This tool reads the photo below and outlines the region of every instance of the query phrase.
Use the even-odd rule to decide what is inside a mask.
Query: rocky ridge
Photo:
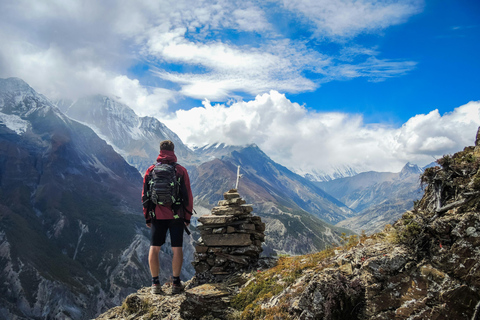
[[[254,270],[250,273],[234,274],[222,284],[207,284],[189,289],[184,294],[177,296],[152,296],[143,291],[129,296],[122,306],[103,314],[99,319],[131,318],[146,319],[164,318],[169,319],[413,319],[480,319],[480,196],[480,129],[475,147],[468,147],[452,156],[445,156],[438,160],[438,166],[427,169],[422,176],[422,181],[426,187],[424,196],[392,226],[387,225],[383,231],[372,236],[344,237],[344,246],[308,255],[292,257],[280,257],[274,267]],[[166,305],[170,306],[167,313]]]

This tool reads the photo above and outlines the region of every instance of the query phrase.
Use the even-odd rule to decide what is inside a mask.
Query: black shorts
[[[173,247],[183,247],[183,238],[184,224],[183,219],[160,220],[152,219],[151,228],[151,246],[161,246],[165,243],[166,239],[167,229],[170,233],[171,245]]]

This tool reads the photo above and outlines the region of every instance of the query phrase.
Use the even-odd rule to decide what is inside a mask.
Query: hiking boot
[[[184,291],[184,285],[180,283],[181,284],[178,284],[172,283],[172,293],[173,295],[178,294]]]
[[[163,294],[163,291],[160,284],[153,284],[151,290],[152,294]]]

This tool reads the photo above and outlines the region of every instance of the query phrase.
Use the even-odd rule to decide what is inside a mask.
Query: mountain
[[[339,179],[318,184],[322,189],[341,201],[351,208],[359,212],[356,216],[349,218],[338,223],[339,226],[353,230],[359,233],[363,230],[368,233],[381,230],[387,224],[392,223],[398,219],[403,212],[412,208],[414,201],[420,198],[421,192],[419,177],[423,170],[414,164],[407,163],[399,173],[377,172],[364,172],[352,177]]]
[[[292,168],[292,172],[293,171],[311,181],[316,182],[324,182],[333,180],[341,178],[351,177],[357,175],[358,173],[353,167],[346,165],[332,165],[322,170],[316,169],[308,170],[304,170],[300,168]]]
[[[199,159],[200,159],[202,163],[207,162],[216,158],[220,159],[224,156],[226,156],[235,151],[239,151],[248,146],[249,145],[242,146],[228,145],[224,143],[216,143],[212,144],[206,145],[205,146],[194,149],[194,152]]]
[[[238,188],[239,192],[246,201],[253,204],[255,212],[266,222],[267,247],[266,252],[276,251],[297,254],[311,252],[335,243],[339,243],[341,233],[349,231],[335,227],[328,223],[335,223],[353,215],[352,211],[309,181],[273,161],[255,145],[250,145],[233,151],[229,154],[202,164],[192,173],[192,187],[195,197],[195,203],[205,208],[210,208],[223,198],[223,192],[235,187],[238,165],[242,176]]]
[[[128,106],[112,98],[100,95],[96,95],[81,98],[73,102],[62,100],[57,101],[57,106],[63,110],[66,115],[91,127],[98,135],[104,139],[118,151],[130,164],[134,166],[143,174],[150,165],[154,163],[159,151],[159,143],[163,140],[171,140],[175,145],[175,151],[178,157],[181,158],[184,164],[189,164],[195,162],[194,153],[186,146],[183,143],[179,137],[162,123],[155,118],[151,117],[140,117]]]
[[[0,319],[87,319],[118,303],[128,294],[150,282],[147,258],[149,243],[148,231],[144,224],[139,196],[142,185],[142,178],[138,171],[127,163],[113,148],[95,134],[90,128],[63,115],[59,109],[19,78],[0,79],[0,284]]]
[[[477,320],[480,316],[480,243],[480,129],[475,147],[468,147],[452,156],[446,156],[438,160],[439,166],[427,169],[421,178],[426,187],[423,197],[393,225],[372,236],[353,236],[345,239],[343,246],[305,255],[290,257],[282,257],[275,261],[265,261],[249,272],[228,274],[221,283],[208,283],[197,286],[193,280],[187,284],[186,293],[175,296],[164,295],[152,296],[146,287],[129,296],[122,305],[114,308],[99,316],[96,320],[169,318],[174,319],[274,319],[283,320],[292,319],[369,320],[392,319],[466,319]]]

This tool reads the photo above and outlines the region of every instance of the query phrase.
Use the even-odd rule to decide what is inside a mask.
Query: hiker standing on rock
[[[188,232],[193,206],[193,200],[188,173],[184,167],[176,163],[177,158],[174,152],[174,143],[168,140],[160,142],[160,153],[157,159],[157,163],[149,167],[145,173],[142,192],[143,212],[146,220],[146,224],[151,230],[151,245],[149,251],[149,265],[152,277],[152,293],[157,294],[162,293],[159,277],[160,266],[159,257],[161,246],[165,243],[167,230],[169,230],[173,254],[172,265],[173,276],[172,295],[182,292],[184,288],[180,280],[180,275],[183,262],[183,235],[184,229]]]

